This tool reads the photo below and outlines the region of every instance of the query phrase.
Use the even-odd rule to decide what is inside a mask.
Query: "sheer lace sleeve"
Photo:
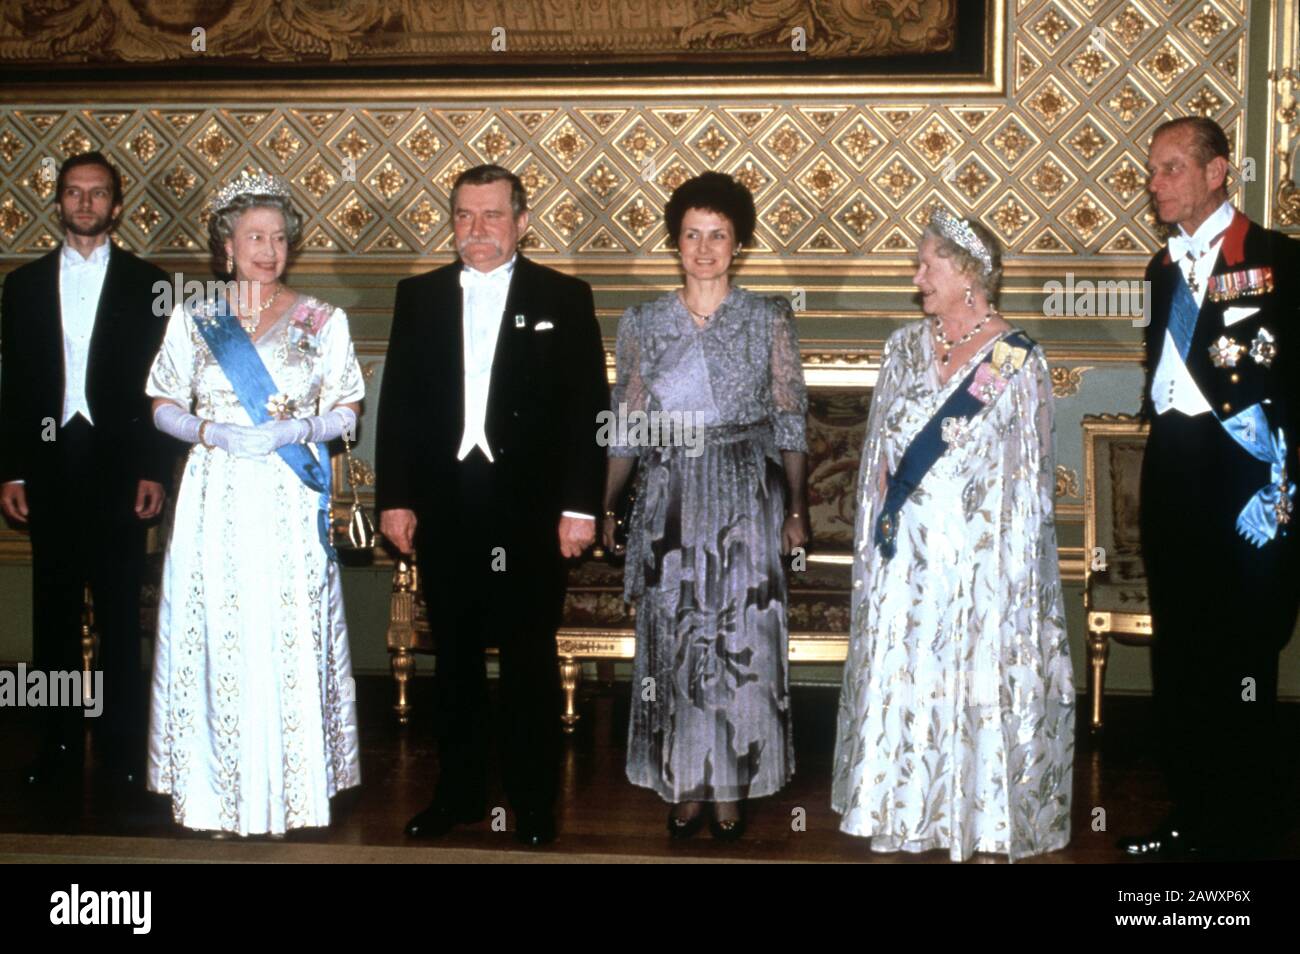
[[[853,605],[855,613],[860,610],[859,603],[867,589],[871,565],[870,550],[874,545],[874,531],[876,516],[884,496],[888,467],[886,457],[883,409],[892,403],[901,384],[902,368],[900,364],[898,340],[904,329],[891,335],[885,343],[869,409],[860,460],[857,487],[858,495],[855,518],[854,588]]]
[[[616,379],[611,396],[612,410],[616,420],[634,411],[646,411],[648,402],[647,390],[641,372],[641,352],[639,306],[630,306],[624,313],[619,322],[616,341]],[[636,446],[618,444],[611,442],[607,451],[611,457],[637,457],[638,450]]]
[[[780,450],[807,452],[806,421],[808,404],[795,318],[789,303],[783,298],[773,298],[774,312],[772,320],[771,371],[772,415],[776,445]]]
[[[178,304],[169,319],[162,345],[154,360],[146,385],[146,393],[151,397],[171,400],[188,411],[192,408],[194,368],[193,336],[196,332],[192,324],[192,320],[182,304]]]

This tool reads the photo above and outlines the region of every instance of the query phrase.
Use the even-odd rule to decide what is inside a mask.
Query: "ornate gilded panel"
[[[1005,91],[932,96],[919,81],[863,97],[830,96],[805,79],[789,80],[780,96],[739,89],[661,88],[654,97],[624,95],[617,84],[576,86],[565,96],[547,87],[383,84],[291,87],[272,104],[256,87],[176,88],[156,103],[84,88],[49,101],[33,86],[25,100],[0,107],[0,257],[28,258],[55,242],[50,170],[73,152],[101,147],[122,165],[128,183],[119,241],[162,260],[200,256],[206,243],[203,207],[214,185],[250,165],[276,170],[294,185],[307,218],[302,262],[323,269],[344,258],[399,265],[443,256],[450,246],[446,199],[454,175],[471,164],[493,160],[519,171],[528,186],[534,212],[526,246],[540,259],[638,268],[672,266],[662,233],[661,207],[674,186],[693,173],[715,167],[735,174],[754,191],[760,221],[750,260],[804,273],[845,268],[846,256],[906,262],[929,209],[937,204],[984,220],[1006,243],[1010,273],[1038,261],[1066,267],[1124,265],[1144,258],[1161,237],[1146,202],[1144,164],[1148,133],[1163,117],[1200,112],[1222,122],[1239,159],[1246,122],[1247,40],[1252,16],[1275,15],[1263,5],[1226,0],[1015,0],[1006,4],[1001,53],[1007,70]],[[1300,222],[1293,176],[1296,124],[1293,22],[1275,43],[1270,174],[1277,222]],[[908,8],[927,4],[893,3],[864,6]]]

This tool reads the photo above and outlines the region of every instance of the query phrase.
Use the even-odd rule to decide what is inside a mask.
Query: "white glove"
[[[310,419],[270,420],[258,426],[257,430],[270,436],[272,452],[289,444],[304,443],[311,433]]]
[[[198,443],[203,420],[187,412],[174,403],[166,402],[159,405],[154,411],[153,418],[155,426],[159,431],[187,443]]]
[[[224,450],[238,458],[251,459],[261,458],[273,452],[276,448],[274,435],[261,427],[254,427],[217,423],[209,423],[205,435],[207,442],[213,446]]]
[[[304,419],[310,426],[308,441],[315,443],[331,441],[345,435],[348,440],[354,440],[357,420],[354,411],[348,407],[337,407],[323,415]]]

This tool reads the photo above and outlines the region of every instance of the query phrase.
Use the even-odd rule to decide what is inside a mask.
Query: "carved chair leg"
[[[577,691],[582,678],[582,664],[572,656],[567,656],[559,661],[562,688],[564,693],[564,711],[561,717],[565,734],[570,734],[574,733],[579,717],[576,705]]]
[[[83,704],[91,705],[93,694],[93,674],[97,649],[96,641],[93,596],[89,586],[84,586],[83,593],[82,623],[80,640],[83,671],[82,690]]]
[[[394,707],[400,725],[408,725],[411,709],[408,699],[409,680],[416,670],[415,656],[409,649],[400,648],[393,651],[391,665],[397,688],[397,701]]]
[[[1088,660],[1089,696],[1091,715],[1091,729],[1093,733],[1100,732],[1103,727],[1102,709],[1103,691],[1109,651],[1109,638],[1107,633],[1089,630],[1088,637]]]

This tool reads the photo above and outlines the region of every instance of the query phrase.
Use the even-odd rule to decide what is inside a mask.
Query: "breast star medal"
[[[1251,343],[1249,354],[1258,364],[1264,367],[1270,367],[1277,353],[1275,338],[1267,329],[1260,327],[1255,338]]]
[[[1246,348],[1228,336],[1222,336],[1209,347],[1211,360],[1215,367],[1224,368],[1232,368],[1236,367],[1241,356]]]

